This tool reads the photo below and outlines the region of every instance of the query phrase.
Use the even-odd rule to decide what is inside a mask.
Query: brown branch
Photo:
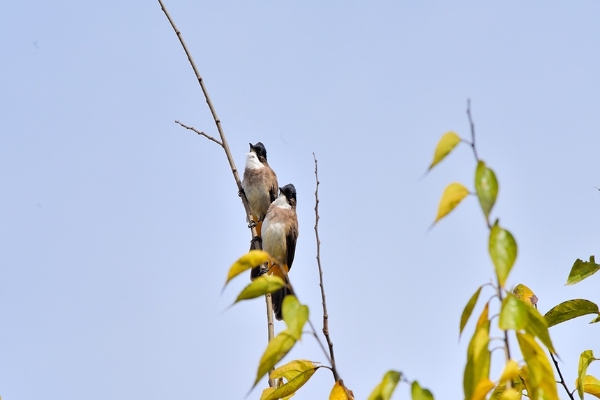
[[[561,384],[564,388],[568,395],[571,400],[575,400],[573,395],[569,390],[564,379],[560,369],[557,361],[552,352],[549,352],[552,359],[554,363],[556,369],[559,375]]]
[[[316,256],[319,273],[320,287],[322,299],[323,313],[323,328],[322,330],[327,342],[329,349],[330,360],[332,365],[332,370],[335,381],[339,381],[339,377],[336,366],[335,361],[333,346],[330,336],[328,322],[328,316],[325,291],[323,281],[323,274],[320,257],[320,242],[318,229],[319,217],[318,207],[319,203],[318,192],[319,185],[317,160],[315,154],[313,153],[315,168],[316,189],[315,192],[315,225],[314,227],[316,239],[317,254]]]
[[[223,148],[230,166],[235,181],[238,188],[238,192],[242,201],[246,214],[247,220],[252,222],[252,216],[247,198],[243,190],[239,174],[232,156],[224,133],[221,124],[221,122],[217,115],[202,78],[180,32],[174,22],[163,3],[162,0],[158,0],[161,8],[177,36],[182,46],[198,82],[200,86],[217,128],[221,141],[219,141],[207,135],[192,128],[186,126],[178,122],[182,126],[204,136],[217,143]],[[274,329],[271,296],[266,295],[267,309],[268,331],[268,341],[274,339]],[[251,234],[253,238],[257,236],[256,228],[254,224],[250,224]],[[274,387],[275,382],[269,378],[269,386]],[[254,246],[260,248],[260,244]]]
[[[193,127],[188,126],[184,124],[177,120],[174,122],[185,128],[189,130],[191,130],[199,135],[203,136],[212,141],[216,143],[221,146],[223,146],[221,142],[214,138],[201,131],[199,131]]]

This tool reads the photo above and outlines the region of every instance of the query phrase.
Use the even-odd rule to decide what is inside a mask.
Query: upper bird
[[[276,175],[267,162],[267,152],[265,147],[260,141],[254,145],[250,143],[250,150],[247,154],[242,187],[248,201],[253,220],[256,225],[257,237],[260,238],[262,225],[270,205],[277,198],[278,190],[278,184]],[[251,270],[251,279],[258,277],[261,273],[260,266]],[[253,237],[253,243],[258,239]],[[252,243],[251,249],[254,247]]]
[[[280,193],[278,197],[270,206],[263,223],[262,242],[264,250],[278,261],[275,263],[269,263],[269,269],[268,273],[274,275],[281,277],[287,285],[272,294],[273,309],[278,320],[282,320],[282,303],[285,296],[289,294],[293,294],[289,285],[288,274],[294,259],[296,244],[298,236],[298,223],[296,211],[296,190],[293,184],[289,184],[279,189]]]

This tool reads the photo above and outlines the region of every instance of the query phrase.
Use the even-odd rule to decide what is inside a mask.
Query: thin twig
[[[235,180],[246,214],[248,222],[252,220],[252,216],[247,198],[243,190],[239,174],[232,156],[224,133],[221,124],[221,122],[217,115],[209,96],[203,80],[187,47],[180,32],[174,22],[163,3],[162,0],[158,0],[161,8],[177,36],[183,48],[200,86],[217,128],[221,140],[220,142],[213,138],[199,131],[192,129],[196,133],[200,134],[217,143],[222,147],[225,153]],[[266,295],[267,309],[268,333],[268,340],[271,341],[274,337],[274,329],[271,296]],[[257,236],[256,227],[252,224],[250,226],[252,238]],[[269,379],[269,386],[274,387],[275,383],[272,379]],[[188,129],[190,128],[177,121],[176,122]]]
[[[320,257],[320,242],[318,230],[319,216],[318,208],[319,204],[318,192],[319,186],[317,158],[313,152],[315,167],[316,190],[315,191],[315,224],[314,228],[315,230],[317,253],[316,258],[319,271],[320,288],[322,297],[323,315],[323,332],[328,344],[333,373],[335,381],[339,381],[339,376],[337,372],[335,361],[333,346],[330,336],[328,322],[328,316],[325,291],[323,281],[323,274]]]
[[[571,400],[574,400],[573,394],[570,392],[567,386],[560,369],[557,361],[552,352],[549,352],[557,371],[560,378],[560,382],[569,396]]]
[[[461,140],[462,141],[470,146],[471,146],[475,158],[477,163],[480,161],[476,148],[475,131],[474,123],[472,117],[470,107],[470,98],[467,101],[467,110],[466,110],[470,126],[471,137],[471,141]],[[485,215],[485,219],[487,227],[491,230],[492,226],[487,215]]]
[[[467,102],[467,110],[466,110],[470,126],[471,136],[471,142],[467,142],[472,148],[475,158],[478,163],[479,159],[476,148],[475,135],[475,130],[474,125],[471,114],[470,99],[468,99]]]
[[[222,143],[218,140],[212,137],[201,131],[199,131],[193,127],[188,126],[184,124],[177,120],[174,122],[185,128],[189,130],[191,130],[199,135],[203,136],[212,141],[216,143],[221,146],[222,146]]]

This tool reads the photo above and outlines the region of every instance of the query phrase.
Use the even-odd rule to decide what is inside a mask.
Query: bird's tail
[[[284,298],[288,295],[293,295],[289,280],[286,273],[282,273],[278,266],[273,266],[271,269],[273,274],[278,276],[282,278],[286,285],[282,288],[272,293],[272,299],[273,309],[276,319],[280,321],[283,319],[282,310],[282,305]],[[287,271],[288,271],[286,264],[282,267]]]

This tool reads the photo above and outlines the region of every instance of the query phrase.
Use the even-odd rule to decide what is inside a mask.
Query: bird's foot
[[[258,236],[256,236],[251,239],[251,244],[253,244],[257,242],[262,243],[262,238]]]

